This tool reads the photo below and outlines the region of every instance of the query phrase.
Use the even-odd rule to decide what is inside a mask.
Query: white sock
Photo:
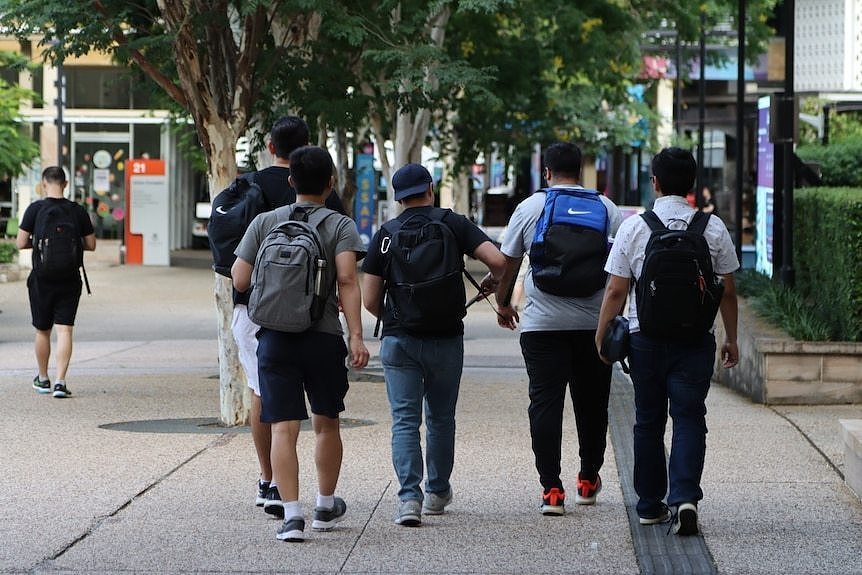
[[[60,385],[65,387],[65,380],[59,379],[55,381],[55,385]]]
[[[334,507],[334,503],[335,499],[334,495],[325,496],[318,493],[316,500],[316,507],[327,509],[331,509]]]
[[[297,500],[288,502],[283,500],[284,514],[285,519],[291,519],[295,517],[303,517],[302,510],[301,502]]]

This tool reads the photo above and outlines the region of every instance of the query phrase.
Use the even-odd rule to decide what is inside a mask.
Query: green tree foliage
[[[19,176],[26,168],[39,154],[39,147],[21,121],[19,114],[19,109],[22,102],[36,98],[36,94],[31,91],[10,85],[0,78],[0,178]],[[24,60],[17,55],[5,52],[0,52],[0,67],[8,67],[14,69],[22,68],[27,65]]]

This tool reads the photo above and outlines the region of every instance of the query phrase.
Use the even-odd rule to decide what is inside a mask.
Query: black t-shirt
[[[26,209],[18,228],[27,232],[32,235],[35,231],[35,227],[38,214],[43,208],[60,203],[67,203],[74,206],[73,212],[77,221],[77,226],[83,238],[94,233],[94,229],[88,213],[83,206],[65,198],[60,198],[46,197],[30,204]],[[35,262],[36,254],[34,249],[32,256],[33,259],[32,264],[35,270]],[[70,277],[80,277],[77,272]]]
[[[296,202],[296,192],[289,184],[290,168],[281,166],[271,166],[257,172],[253,176],[254,181],[259,185],[271,210],[282,206],[291,204]],[[346,215],[343,205],[337,193],[334,189],[325,202],[326,207]],[[233,304],[248,304],[249,293],[233,290]]]
[[[471,257],[478,246],[487,241],[491,241],[487,234],[464,216],[450,211],[442,220],[451,229],[462,253]],[[382,227],[375,234],[370,243],[367,254],[362,265],[362,271],[368,273],[385,278],[386,255],[381,252],[381,240],[388,235]],[[400,326],[394,316],[393,310],[387,298],[386,308],[383,312],[383,328],[382,335],[399,335],[407,332]],[[403,221],[416,214],[429,214],[434,206],[422,206],[405,209],[396,219]],[[449,337],[463,334],[463,321],[460,321],[457,328],[453,328],[451,332],[434,334],[434,337]]]

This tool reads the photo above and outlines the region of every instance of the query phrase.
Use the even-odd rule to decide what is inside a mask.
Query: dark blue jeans
[[[561,451],[563,412],[567,388],[572,398],[579,443],[580,472],[591,479],[603,466],[608,422],[608,409],[611,369],[599,359],[594,342],[595,330],[570,331],[523,332],[520,341],[529,379],[529,417],[533,451],[541,485],[545,490],[564,487],[561,481]]]
[[[698,341],[671,342],[652,339],[635,332],[631,337],[630,361],[635,397],[636,421],[634,427],[634,486],[639,498],[637,510],[641,517],[654,517],[660,513],[663,499],[667,493],[667,505],[673,506],[686,502],[698,502],[703,496],[700,483],[705,457],[707,428],[705,420],[706,408],[705,403],[714,367],[716,348],[714,336],[708,333]],[[668,412],[673,420],[672,440],[669,465],[666,460],[664,438]]]

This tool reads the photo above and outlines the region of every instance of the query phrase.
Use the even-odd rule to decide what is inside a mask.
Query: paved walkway
[[[612,396],[610,441],[598,505],[570,508],[564,518],[545,518],[537,512],[539,489],[529,444],[525,374],[515,334],[498,329],[488,305],[473,306],[468,317],[465,368],[458,414],[458,449],[453,482],[456,497],[446,515],[426,518],[420,529],[392,525],[397,487],[389,459],[389,415],[369,316],[364,321],[374,363],[365,376],[355,377],[347,400],[344,467],[338,490],[350,506],[344,523],[331,533],[312,533],[304,545],[278,542],[274,536],[278,524],[252,505],[257,470],[250,436],[245,429],[226,430],[211,424],[218,411],[217,350],[211,276],[206,269],[91,266],[92,297],[82,300],[69,385],[74,395],[65,401],[38,395],[29,386],[34,371],[24,283],[0,284],[0,437],[0,573],[393,573],[524,574],[553,573],[862,573],[862,502],[843,484],[839,418],[862,417],[862,406],[767,408],[717,386],[710,394],[708,448],[700,522],[704,536],[684,540],[665,534],[666,526],[642,527],[631,522],[631,383],[617,373]],[[311,436],[301,434],[301,493],[307,512],[313,504]],[[566,414],[563,480],[572,488],[576,472],[577,441],[571,414]]]

